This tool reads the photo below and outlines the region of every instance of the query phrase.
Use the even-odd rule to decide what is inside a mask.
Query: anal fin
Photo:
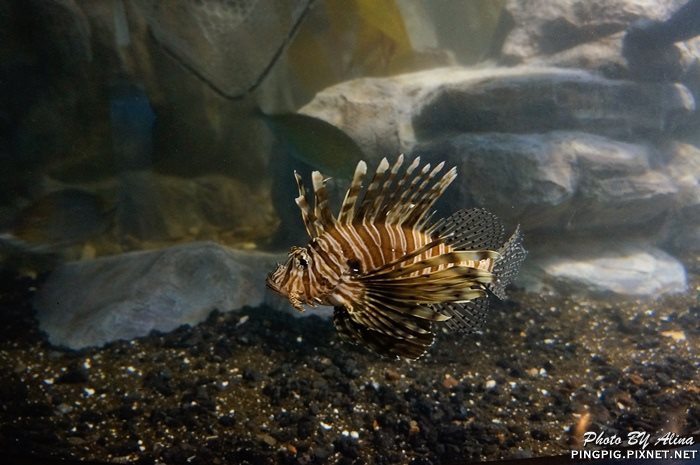
[[[407,339],[391,335],[364,325],[355,321],[346,308],[338,306],[334,308],[334,324],[341,338],[351,343],[365,345],[380,355],[395,358],[399,357],[411,359],[419,358],[433,343],[434,335],[431,331],[416,337]]]
[[[489,296],[486,295],[468,302],[458,303],[449,303],[433,305],[434,309],[451,317],[450,319],[444,322],[443,326],[450,331],[469,333],[477,332],[483,326],[489,307]]]

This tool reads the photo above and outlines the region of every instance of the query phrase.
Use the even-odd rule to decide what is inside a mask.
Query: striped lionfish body
[[[351,342],[365,344],[380,354],[410,358],[420,357],[434,341],[433,323],[443,323],[448,329],[471,332],[477,330],[487,311],[489,295],[505,298],[504,289],[516,275],[526,255],[519,226],[508,240],[504,241],[504,227],[495,216],[482,209],[462,210],[445,219],[429,224],[431,207],[456,177],[455,167],[440,176],[444,162],[433,168],[428,164],[421,168],[419,157],[402,170],[404,159],[401,155],[391,167],[384,158],[362,196],[362,181],[367,171],[366,162],[359,162],[337,218],[329,210],[325,180],[319,172],[313,172],[314,206],[310,205],[300,176],[295,173],[300,196],[295,199],[301,211],[304,223],[311,240],[306,247],[293,247],[286,262],[268,276],[267,285],[286,297],[297,310],[303,311],[303,305],[330,305],[334,307],[334,323],[340,335]]]

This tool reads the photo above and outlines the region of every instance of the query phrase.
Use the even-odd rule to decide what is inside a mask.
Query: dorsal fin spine
[[[400,154],[390,171],[387,178],[384,183],[381,191],[377,198],[373,207],[373,215],[369,220],[372,222],[383,222],[386,216],[387,207],[390,207],[389,201],[392,193],[393,193],[392,189],[396,176],[404,161],[404,155]]]
[[[408,220],[407,223],[416,225],[417,227],[422,228],[427,222],[430,215],[425,214],[430,210],[438,199],[439,199],[452,182],[456,179],[457,175],[456,168],[452,167],[438,182],[434,183],[432,187],[426,191],[417,204],[411,216]]]
[[[374,203],[374,201],[377,196],[377,191],[382,186],[385,174],[389,167],[389,164],[386,158],[383,158],[378,166],[365,194],[359,210],[354,219],[354,223],[359,223],[365,221],[368,215],[371,215],[371,207]]]
[[[316,219],[307,201],[306,192],[301,176],[295,171],[294,174],[298,189],[299,196],[295,198],[295,202],[300,209],[304,225],[307,232],[311,238],[317,237],[319,235],[315,225]]]
[[[389,213],[387,215],[387,221],[392,224],[399,224],[398,218],[399,219],[406,204],[406,198],[415,186],[422,174],[422,171],[413,176],[413,173],[420,163],[420,157],[417,157],[407,169],[401,183],[397,187],[397,194],[400,190],[399,198],[393,197]]]
[[[357,165],[354,173],[352,182],[346,193],[345,197],[338,215],[338,223],[343,224],[351,224],[355,215],[356,206],[360,191],[362,187],[362,182],[367,170],[367,166],[364,161],[360,161]]]
[[[325,230],[334,225],[336,221],[331,212],[328,203],[328,197],[327,190],[325,186],[326,181],[320,172],[314,171],[312,174],[312,179],[314,190],[315,199],[314,214],[316,218],[318,226],[317,229]]]
[[[406,226],[412,226],[406,222],[415,207],[414,202],[416,198],[426,185],[432,174],[430,171],[431,166],[428,162],[421,170],[419,174],[414,177],[410,184],[406,189],[406,191],[399,200],[399,204],[395,212],[392,212],[392,223],[400,225],[406,224]]]

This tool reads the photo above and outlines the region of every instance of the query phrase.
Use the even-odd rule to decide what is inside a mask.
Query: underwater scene
[[[700,464],[700,0],[17,0],[0,3],[0,447],[4,463],[319,464],[603,463]]]

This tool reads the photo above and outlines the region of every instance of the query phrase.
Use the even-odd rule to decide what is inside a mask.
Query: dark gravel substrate
[[[561,454],[576,446],[584,429],[620,434],[639,429],[656,435],[671,431],[686,435],[700,432],[700,304],[697,297],[700,281],[693,273],[688,295],[649,301],[572,300],[514,292],[510,302],[492,312],[483,334],[462,338],[443,335],[427,357],[415,362],[393,362],[339,342],[330,322],[315,317],[297,318],[265,309],[250,309],[238,314],[214,314],[203,325],[75,353],[50,347],[37,329],[29,304],[33,281],[4,277],[0,302],[0,447],[8,453],[120,462],[192,464],[247,463],[402,463],[429,464]]]

